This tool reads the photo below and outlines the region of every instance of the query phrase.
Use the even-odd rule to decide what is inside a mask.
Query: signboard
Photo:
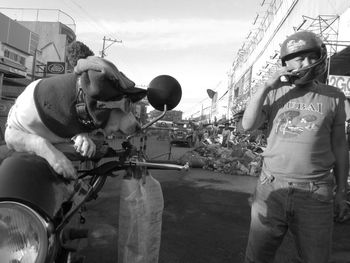
[[[345,76],[329,75],[328,80],[328,84],[332,86],[338,87],[340,89],[344,92],[345,96],[350,98],[350,76]]]
[[[47,62],[47,67],[46,65],[47,73],[50,74],[64,74],[65,72],[65,62]]]

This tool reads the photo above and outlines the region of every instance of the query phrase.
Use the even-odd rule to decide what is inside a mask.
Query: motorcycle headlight
[[[46,256],[48,243],[47,225],[44,219],[37,213],[29,207],[19,203],[13,202],[0,202],[0,258],[2,263],[40,263],[44,262]]]

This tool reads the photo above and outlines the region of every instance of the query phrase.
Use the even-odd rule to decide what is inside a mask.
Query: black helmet
[[[314,63],[310,65],[295,72],[298,77],[294,84],[304,84],[313,80],[324,74],[327,70],[327,65],[326,61],[327,57],[327,51],[325,45],[319,37],[315,33],[308,31],[299,31],[290,36],[282,43],[280,55],[281,60],[284,67],[285,65],[285,61],[304,53],[311,52],[315,52],[319,55],[319,59]]]

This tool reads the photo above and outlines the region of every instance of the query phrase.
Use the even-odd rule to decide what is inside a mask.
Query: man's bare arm
[[[346,196],[347,188],[347,180],[349,168],[349,162],[347,145],[345,136],[344,127],[343,125],[338,125],[333,127],[331,138],[332,151],[335,157],[334,174],[337,186],[336,190],[335,201],[335,206],[337,214],[338,219],[342,220],[345,215],[347,211]]]
[[[251,98],[245,110],[242,121],[242,126],[244,130],[250,131],[254,130],[258,128],[262,125],[265,120],[266,115],[262,112],[262,108],[269,89],[267,86],[263,86],[257,90]]]
[[[282,67],[273,74],[254,94],[251,98],[246,108],[242,121],[242,125],[245,130],[250,131],[254,130],[260,127],[264,122],[266,117],[262,110],[264,102],[269,91],[280,88],[284,82],[288,81],[288,76],[292,74],[290,69],[286,67]]]

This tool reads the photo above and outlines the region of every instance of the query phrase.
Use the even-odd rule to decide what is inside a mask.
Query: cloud
[[[171,20],[163,19],[156,19],[141,21],[131,21],[121,22],[102,20],[95,23],[95,26],[91,26],[91,23],[80,22],[77,29],[77,33],[81,35],[89,35],[97,33],[101,31],[108,35],[117,36],[121,39],[126,47],[131,49],[166,50],[184,49],[196,47],[216,45],[225,45],[241,41],[244,33],[249,29],[249,23],[241,21],[233,20],[193,19],[175,19]]]

